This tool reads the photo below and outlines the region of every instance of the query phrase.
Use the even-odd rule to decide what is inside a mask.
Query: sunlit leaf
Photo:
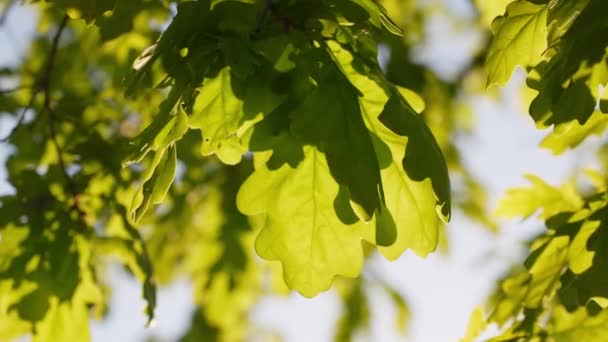
[[[387,208],[392,214],[397,227],[397,240],[392,246],[380,248],[382,254],[391,259],[397,259],[406,249],[410,248],[420,255],[426,255],[436,249],[438,241],[438,232],[441,223],[439,214],[442,204],[438,200],[433,189],[432,180],[415,180],[404,171],[401,161],[406,154],[409,138],[400,136],[386,127],[379,118],[385,107],[388,97],[383,89],[373,80],[356,72],[351,65],[352,57],[348,52],[334,45],[332,51],[351,81],[363,95],[359,100],[361,105],[361,111],[366,125],[373,134],[373,143],[381,170],[381,176],[384,187],[384,193]],[[407,115],[418,115],[414,113]]]
[[[563,211],[574,210],[580,208],[583,203],[572,183],[567,183],[560,188],[556,188],[546,183],[537,176],[529,174],[525,176],[533,186],[526,188],[516,188],[507,190],[505,196],[501,198],[494,214],[510,218],[519,216],[528,217],[538,210],[542,210],[540,216],[542,218],[548,218]]]
[[[176,170],[177,160],[176,148],[174,144],[165,149],[155,152],[151,165],[149,165],[143,177],[143,183],[134,196],[131,204],[130,211],[135,221],[138,221],[145,213],[151,204],[157,204],[162,202],[174,179]]]
[[[206,81],[200,91],[193,109],[193,113],[190,117],[189,124],[190,128],[197,128],[202,130],[203,138],[201,153],[206,156],[216,153],[221,160],[228,164],[237,164],[241,159],[242,155],[246,152],[246,148],[240,144],[239,139],[243,132],[241,128],[245,119],[242,101],[234,93],[230,68],[223,68],[215,78]]]
[[[585,123],[581,125],[578,121],[572,121],[556,125],[551,133],[546,136],[541,142],[540,146],[551,149],[553,154],[561,154],[567,150],[576,147],[587,138],[592,135],[599,135],[603,133],[608,126],[608,116],[602,113],[595,111]]]
[[[251,215],[266,212],[266,222],[256,241],[256,249],[259,255],[268,260],[279,260],[283,263],[285,283],[309,298],[328,289],[335,275],[354,277],[360,273],[363,260],[361,239],[366,226],[362,223],[347,224],[341,221],[334,211],[335,203],[340,201],[338,184],[331,175],[325,156],[314,147],[303,146],[304,158],[295,168],[286,164],[275,170],[271,170],[265,165],[260,167],[245,181],[237,197],[237,205],[242,212]]]
[[[547,47],[547,6],[543,4],[537,4],[524,0],[517,0],[508,5],[505,15],[494,20],[492,27],[494,38],[487,57],[486,66],[488,74],[487,85],[503,85],[509,80],[514,69],[518,65],[524,67],[537,64],[541,59],[542,54]]]

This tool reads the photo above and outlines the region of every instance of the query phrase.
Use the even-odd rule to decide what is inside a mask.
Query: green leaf
[[[138,222],[148,209],[151,204],[158,204],[163,201],[172,183],[175,176],[177,161],[177,154],[175,145],[171,145],[166,149],[160,150],[155,153],[152,163],[148,168],[143,176],[143,184],[136,193],[134,197],[129,211],[133,217],[134,221]]]
[[[606,45],[608,45],[608,37],[604,34],[606,30],[606,22],[602,14],[608,10],[608,3],[601,1],[591,1],[574,20],[553,48],[550,60],[538,64],[529,75],[527,86],[539,92],[530,105],[530,114],[539,127],[546,127],[553,124],[558,124],[576,120],[581,124],[585,124],[595,111],[597,102],[601,102],[600,85],[605,85],[608,81],[608,67],[606,61]]]
[[[550,240],[548,243],[534,251],[526,260],[526,265],[532,265],[527,267],[531,278],[527,286],[527,292],[523,303],[524,307],[531,308],[538,308],[541,304],[544,298],[558,281],[568,256],[568,247],[570,240],[568,236],[560,236]]]
[[[143,16],[147,14],[152,17],[149,13],[153,10],[159,11],[163,9],[159,1],[129,0],[121,0],[116,2],[115,8],[110,12],[96,18],[95,25],[100,28],[101,38],[102,41],[108,41],[115,38],[133,31],[135,18],[139,15]]]
[[[339,185],[331,175],[326,157],[317,148],[310,146],[303,146],[304,158],[295,168],[286,163],[277,169],[271,169],[266,165],[261,165],[243,184],[237,196],[237,205],[240,211],[248,215],[266,213],[266,222],[256,241],[256,250],[261,257],[268,260],[279,260],[283,264],[284,280],[289,287],[296,290],[306,297],[311,297],[329,288],[335,275],[354,277],[360,273],[363,261],[362,236],[369,235],[365,231],[369,226],[362,223],[347,224],[341,221],[334,208],[339,200]]]
[[[554,309],[555,311],[551,328],[550,333],[551,338],[557,342],[599,341],[602,341],[608,334],[608,310],[602,310],[599,314],[591,316],[584,307],[574,312],[569,313],[562,307],[559,306]]]
[[[76,19],[82,18],[89,22],[108,11],[112,10],[115,6],[116,0],[49,0],[51,2],[67,11],[71,18]]]
[[[188,117],[184,111],[178,105],[175,116],[171,114],[178,100],[178,91],[173,89],[166,100],[161,104],[160,112],[148,126],[132,141],[129,152],[123,163],[123,167],[140,161],[151,151],[157,151],[165,149],[171,144],[180,139],[186,132],[188,128]]]
[[[494,38],[488,52],[486,67],[488,74],[487,86],[496,84],[503,85],[509,80],[514,69],[518,65],[525,67],[537,64],[542,59],[542,55],[547,47],[547,6],[543,4],[536,4],[523,0],[517,0],[508,5],[505,16],[499,17],[493,22],[492,29],[494,33]]]
[[[53,301],[53,307],[46,316],[43,321],[36,325],[36,333],[31,341],[36,342],[59,341],[90,341],[91,339],[89,328],[89,320],[86,303],[79,301],[73,303],[67,302],[61,303]]]
[[[22,297],[17,304],[13,305],[12,309],[16,310],[22,320],[29,321],[35,324],[45,318],[50,307],[49,298],[51,294],[47,289],[38,288]]]
[[[500,200],[495,211],[495,215],[511,218],[519,216],[526,218],[533,214],[538,210],[542,210],[540,214],[541,218],[545,219],[561,212],[577,210],[582,207],[583,201],[579,196],[574,185],[570,182],[565,183],[561,188],[556,188],[546,183],[540,177],[530,174],[525,176],[533,186],[526,188],[516,188],[508,190]]]
[[[451,213],[450,182],[446,162],[440,148],[428,127],[423,120],[404,100],[399,94],[392,94],[386,103],[382,112],[378,118],[384,125],[397,134],[407,137],[407,145],[402,162],[404,170],[410,179],[421,182],[428,179],[431,183],[438,203],[437,211],[443,221],[448,221]]]
[[[320,71],[321,75],[318,81],[318,86],[304,101],[300,107],[290,114],[292,119],[291,132],[306,143],[314,144],[326,155],[333,176],[338,182],[348,188],[352,207],[359,218],[364,221],[369,221],[375,212],[380,210],[383,200],[383,189],[378,165],[370,134],[363,121],[358,101],[359,94],[356,88],[351,85],[329,58],[327,64]]]
[[[386,93],[377,82],[358,72],[353,66],[353,55],[336,44],[330,44],[331,50],[334,57],[339,63],[341,68],[352,84],[356,86],[360,93],[359,101],[365,124],[371,132],[373,144],[380,168],[386,206],[392,215],[397,227],[397,240],[390,246],[380,248],[381,253],[386,257],[392,260],[396,259],[407,249],[411,249],[418,255],[425,256],[437,248],[441,219],[440,211],[445,202],[437,199],[431,179],[414,180],[405,172],[401,161],[410,147],[409,139],[394,132],[384,125],[379,118],[388,100]],[[423,148],[414,144],[416,140],[412,139],[412,148]],[[415,112],[404,115],[417,115]],[[429,146],[434,146],[432,139]]]
[[[367,12],[369,16],[369,20],[371,24],[378,28],[383,28],[392,34],[402,36],[403,34],[398,26],[387,16],[386,11],[380,4],[375,2],[372,0],[354,0],[351,2],[359,6]],[[335,1],[339,4],[345,4],[345,1]]]
[[[400,94],[412,108],[416,113],[422,113],[426,107],[424,100],[421,96],[412,90],[401,86],[396,86],[396,87]]]
[[[590,1],[591,0],[579,0],[575,1],[565,0],[555,0],[548,3],[548,15],[547,19],[548,27],[548,46],[551,47],[558,43],[561,38],[568,30],[573,23]]]
[[[518,316],[524,309],[524,320],[513,324],[512,330],[519,331],[518,326],[527,324],[529,320],[535,321],[543,301],[547,301],[555,293],[554,289],[557,285],[567,260],[569,236],[559,236],[548,240],[542,238],[537,241],[532,253],[525,261],[527,270],[515,273],[501,282],[501,293],[495,309],[489,319],[488,323],[495,322],[501,325],[507,321]],[[530,330],[529,326],[524,330]]]
[[[226,164],[237,164],[247,150],[241,143],[240,139],[246,131],[255,121],[246,123],[243,108],[243,100],[235,95],[233,80],[230,67],[222,69],[216,77],[206,80],[201,88],[189,119],[189,128],[202,129],[203,141],[201,147],[201,153],[206,156],[215,154]]]
[[[590,118],[582,125],[576,120],[555,125],[552,132],[550,133],[541,141],[540,146],[551,150],[554,155],[562,154],[564,152],[569,149],[575,148],[587,138],[592,135],[601,135],[608,127],[608,116],[598,111],[594,111]]]
[[[495,0],[491,1],[481,0],[474,0],[475,6],[478,11],[480,16],[480,20],[484,27],[491,28],[491,24],[494,19],[505,12],[505,9],[509,3],[513,2],[513,0]]]
[[[409,177],[404,171],[400,161],[407,148],[407,139],[396,134],[385,127],[378,119],[378,115],[382,109],[382,97],[378,102],[375,90],[382,90],[372,86],[367,96],[362,99],[362,105],[368,125],[380,140],[376,140],[374,145],[380,157],[390,160],[390,164],[381,170],[382,179],[385,189],[385,199],[387,207],[394,217],[397,227],[397,240],[392,246],[380,248],[380,252],[390,260],[396,260],[406,249],[411,249],[420,256],[425,256],[437,248],[441,223],[439,209],[439,205],[430,180],[417,181]]]
[[[575,236],[570,246],[568,253],[568,264],[571,271],[576,274],[580,274],[589,269],[593,264],[593,258],[595,254],[594,252],[588,249],[589,237],[596,232],[600,224],[600,221],[584,221],[579,231]]]
[[[596,212],[588,219],[580,223],[579,231],[575,236],[569,251],[568,259],[569,271],[562,276],[562,285],[559,295],[565,307],[569,310],[573,310],[581,306],[586,306],[590,312],[597,311],[598,306],[605,309],[608,297],[607,282],[605,276],[605,270],[608,265],[608,241],[605,237],[607,227],[605,221],[606,210],[605,207]],[[602,220],[599,225],[597,220]]]

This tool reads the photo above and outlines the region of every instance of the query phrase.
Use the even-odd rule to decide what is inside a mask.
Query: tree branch
[[[28,104],[25,108],[23,108],[19,115],[17,122],[15,125],[7,135],[7,136],[1,139],[0,138],[0,143],[3,143],[8,141],[22,124],[25,118],[27,112],[32,106],[36,96],[36,92],[35,91],[32,95]]]
[[[37,91],[43,93],[43,111],[47,114],[49,137],[56,151],[58,161],[58,165],[63,175],[68,191],[73,198],[74,202],[71,209],[77,212],[80,218],[86,222],[86,214],[80,206],[80,195],[74,182],[68,173],[65,162],[63,158],[64,153],[58,140],[55,127],[56,119],[56,114],[51,105],[51,87],[52,79],[60,38],[66,26],[69,19],[67,13],[63,18],[52,40],[51,46],[46,64],[42,75],[38,82]]]
[[[51,47],[47,59],[45,66],[33,88],[33,92],[30,100],[25,108],[21,112],[16,124],[6,137],[0,139],[0,142],[7,142],[10,138],[22,124],[25,118],[26,113],[33,105],[36,97],[41,91],[44,96],[43,105],[43,109],[48,111],[50,108],[50,84],[60,38],[70,17],[66,14],[60,23],[51,43]],[[20,89],[20,87],[1,92],[3,95]]]
[[[44,106],[45,108],[49,107],[50,103],[50,88],[52,75],[58,48],[59,41],[62,34],[66,26],[69,19],[69,15],[65,14],[53,38],[51,47],[45,67],[44,71],[37,83],[38,91],[42,91],[44,95]]]

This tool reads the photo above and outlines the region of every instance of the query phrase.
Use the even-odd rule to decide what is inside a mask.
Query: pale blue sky
[[[490,233],[457,212],[448,226],[450,249],[447,255],[434,254],[423,260],[408,252],[400,259],[391,263],[380,257],[373,257],[367,266],[406,296],[413,314],[409,335],[405,338],[398,336],[393,327],[395,310],[381,291],[371,288],[373,320],[370,336],[360,336],[361,340],[430,342],[439,341],[456,341],[464,333],[470,312],[490,293],[496,280],[511,262],[519,260],[523,252],[520,242],[541,229],[541,223],[536,220],[503,222],[501,234]],[[557,184],[571,174],[575,168],[592,163],[592,147],[598,144],[598,139],[593,138],[575,151],[554,158],[548,150],[542,150],[536,146],[545,133],[536,130],[532,120],[523,112],[518,100],[518,87],[524,79],[520,71],[497,99],[481,96],[470,99],[477,123],[471,136],[461,138],[457,143],[462,149],[465,162],[479,179],[488,186],[492,208],[505,189],[526,184],[523,173],[538,174],[551,184]],[[191,305],[191,286],[185,281],[180,281],[168,288],[160,290],[157,313],[156,326],[146,331],[143,327],[145,320],[139,284],[118,268],[110,271],[114,288],[110,307],[112,311],[106,321],[93,323],[93,341],[139,341],[145,334],[154,333],[167,341],[174,341],[189,324]],[[289,342],[330,341],[332,336],[335,320],[341,309],[339,300],[332,290],[313,299],[306,299],[296,294],[283,298],[263,298],[251,315],[252,320],[261,326],[276,330]],[[464,64],[478,37],[475,32],[462,27],[453,27],[439,16],[428,28],[428,33],[433,39],[415,52],[416,59],[426,61],[447,75],[458,71]],[[27,46],[27,37],[33,30],[32,12],[15,8],[4,27],[0,27],[0,66],[16,62]],[[450,10],[467,15],[466,0],[452,0]],[[12,126],[12,121],[0,115],[0,136],[5,136]],[[0,192],[7,192],[4,169],[0,167]],[[0,165],[4,163],[8,151],[5,145],[0,144]]]

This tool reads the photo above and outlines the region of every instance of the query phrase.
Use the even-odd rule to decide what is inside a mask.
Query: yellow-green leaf
[[[381,253],[386,257],[392,260],[396,259],[407,249],[411,249],[418,255],[425,256],[436,249],[441,225],[440,215],[441,205],[433,189],[432,183],[429,178],[419,181],[411,179],[404,170],[401,161],[406,152],[408,144],[408,138],[395,133],[380,122],[379,116],[383,110],[388,98],[384,90],[374,81],[368,77],[357,72],[352,66],[353,56],[336,44],[331,44],[332,52],[345,74],[362,95],[359,99],[362,114],[366,125],[373,135],[372,139],[380,167],[386,206],[392,215],[397,226],[397,240],[390,246],[380,248]]]
[[[498,17],[493,23],[494,38],[490,47],[486,63],[486,67],[488,74],[488,87],[495,84],[503,85],[507,82],[516,66],[527,66],[534,65],[542,59],[542,55],[547,47],[547,6],[543,4],[537,4],[524,0],[520,0],[509,4],[505,16]]]
[[[363,261],[363,254],[361,239],[367,226],[362,223],[344,224],[335,213],[334,204],[339,194],[339,185],[331,175],[325,155],[312,146],[303,147],[304,158],[295,168],[286,163],[279,168],[272,170],[266,165],[260,166],[243,184],[237,196],[237,205],[240,211],[248,215],[254,215],[266,212],[266,222],[256,241],[255,247],[260,256],[268,260],[279,260],[283,264],[284,280],[289,287],[296,290],[305,296],[310,297],[328,289],[335,275],[354,277],[360,273]]]
[[[542,210],[540,216],[542,218],[548,218],[560,212],[576,210],[582,206],[583,202],[578,194],[574,185],[570,182],[565,183],[562,187],[558,188],[551,186],[535,175],[529,174],[525,176],[533,186],[516,188],[507,190],[505,195],[501,198],[495,211],[495,215],[511,218],[519,216],[528,217],[533,214],[538,210]]]
[[[239,141],[245,131],[243,128],[244,122],[243,100],[236,96],[233,89],[231,72],[230,67],[222,68],[218,75],[211,79],[207,79],[199,90],[199,94],[194,105],[193,112],[189,119],[189,128],[202,129],[203,141],[201,147],[201,153],[206,156],[216,154],[224,162],[231,165],[240,162],[242,156],[247,150]]]

